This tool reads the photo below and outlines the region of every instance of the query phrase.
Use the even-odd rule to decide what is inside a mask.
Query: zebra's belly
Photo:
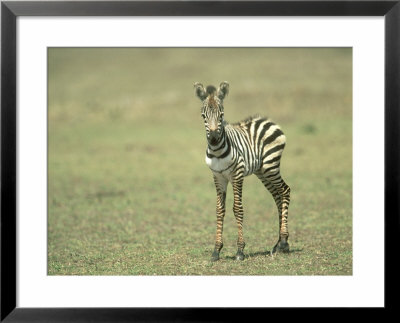
[[[206,155],[205,159],[206,163],[211,170],[215,173],[221,174],[222,175],[227,178],[229,178],[232,171],[234,167],[234,161],[233,161],[231,156],[229,154],[228,156],[224,158],[220,158],[214,157],[210,158]]]

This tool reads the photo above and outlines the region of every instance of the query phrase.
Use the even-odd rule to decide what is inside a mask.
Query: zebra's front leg
[[[238,235],[237,246],[238,248],[236,256],[236,260],[244,260],[244,255],[243,251],[245,246],[245,242],[243,236],[243,217],[244,211],[243,213],[242,197],[242,193],[243,177],[241,176],[232,182],[234,197],[234,201],[233,210],[237,224],[238,228]]]
[[[213,250],[211,261],[215,261],[219,260],[219,255],[223,245],[222,232],[223,234],[223,223],[225,214],[225,210],[226,190],[228,181],[222,177],[218,177],[214,175],[214,182],[216,187],[217,197],[216,215],[217,217],[217,226],[214,252]]]

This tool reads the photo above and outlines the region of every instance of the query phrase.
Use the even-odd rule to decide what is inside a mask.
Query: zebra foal
[[[232,184],[234,199],[233,211],[238,227],[238,235],[236,260],[243,260],[245,243],[242,228],[243,220],[242,189],[244,177],[253,174],[257,176],[272,195],[277,206],[279,217],[279,238],[273,249],[273,253],[280,251],[289,252],[288,236],[288,210],[290,199],[290,189],[280,175],[280,160],[286,141],[286,137],[278,126],[268,119],[258,116],[249,118],[234,124],[227,123],[224,119],[224,112],[223,101],[229,90],[228,82],[222,82],[217,90],[214,86],[205,87],[200,83],[194,83],[195,93],[202,102],[201,114],[204,120],[208,145],[206,152],[206,163],[212,171],[217,194],[217,204],[216,208],[217,224],[215,243],[215,248],[212,255],[212,261],[217,261],[223,245],[222,237],[226,195],[228,181]]]

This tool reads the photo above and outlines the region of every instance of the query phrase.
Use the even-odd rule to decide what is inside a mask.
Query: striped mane
[[[206,92],[208,95],[208,103],[211,108],[216,109],[218,105],[217,104],[214,98],[216,91],[217,91],[215,87],[211,85],[210,85],[206,87]]]

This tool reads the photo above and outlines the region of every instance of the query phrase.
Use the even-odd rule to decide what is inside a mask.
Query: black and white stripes
[[[217,228],[214,251],[212,257],[213,261],[218,260],[220,251],[223,245],[222,239],[223,223],[225,212],[225,200],[228,181],[232,184],[234,199],[233,209],[238,228],[238,249],[236,259],[244,260],[243,250],[245,246],[242,229],[243,219],[242,192],[243,178],[254,173],[262,182],[272,195],[278,208],[279,220],[279,238],[277,244],[273,247],[273,252],[279,251],[288,252],[289,248],[287,241],[289,236],[287,223],[288,211],[290,199],[290,189],[280,176],[280,159],[286,143],[286,138],[279,126],[268,119],[256,116],[234,124],[228,124],[224,119],[224,112],[223,101],[229,90],[228,82],[223,82],[217,90],[214,86],[208,86],[205,90],[202,84],[195,83],[196,94],[203,103],[201,111],[205,126],[208,146],[206,152],[206,163],[213,173],[217,194]]]

